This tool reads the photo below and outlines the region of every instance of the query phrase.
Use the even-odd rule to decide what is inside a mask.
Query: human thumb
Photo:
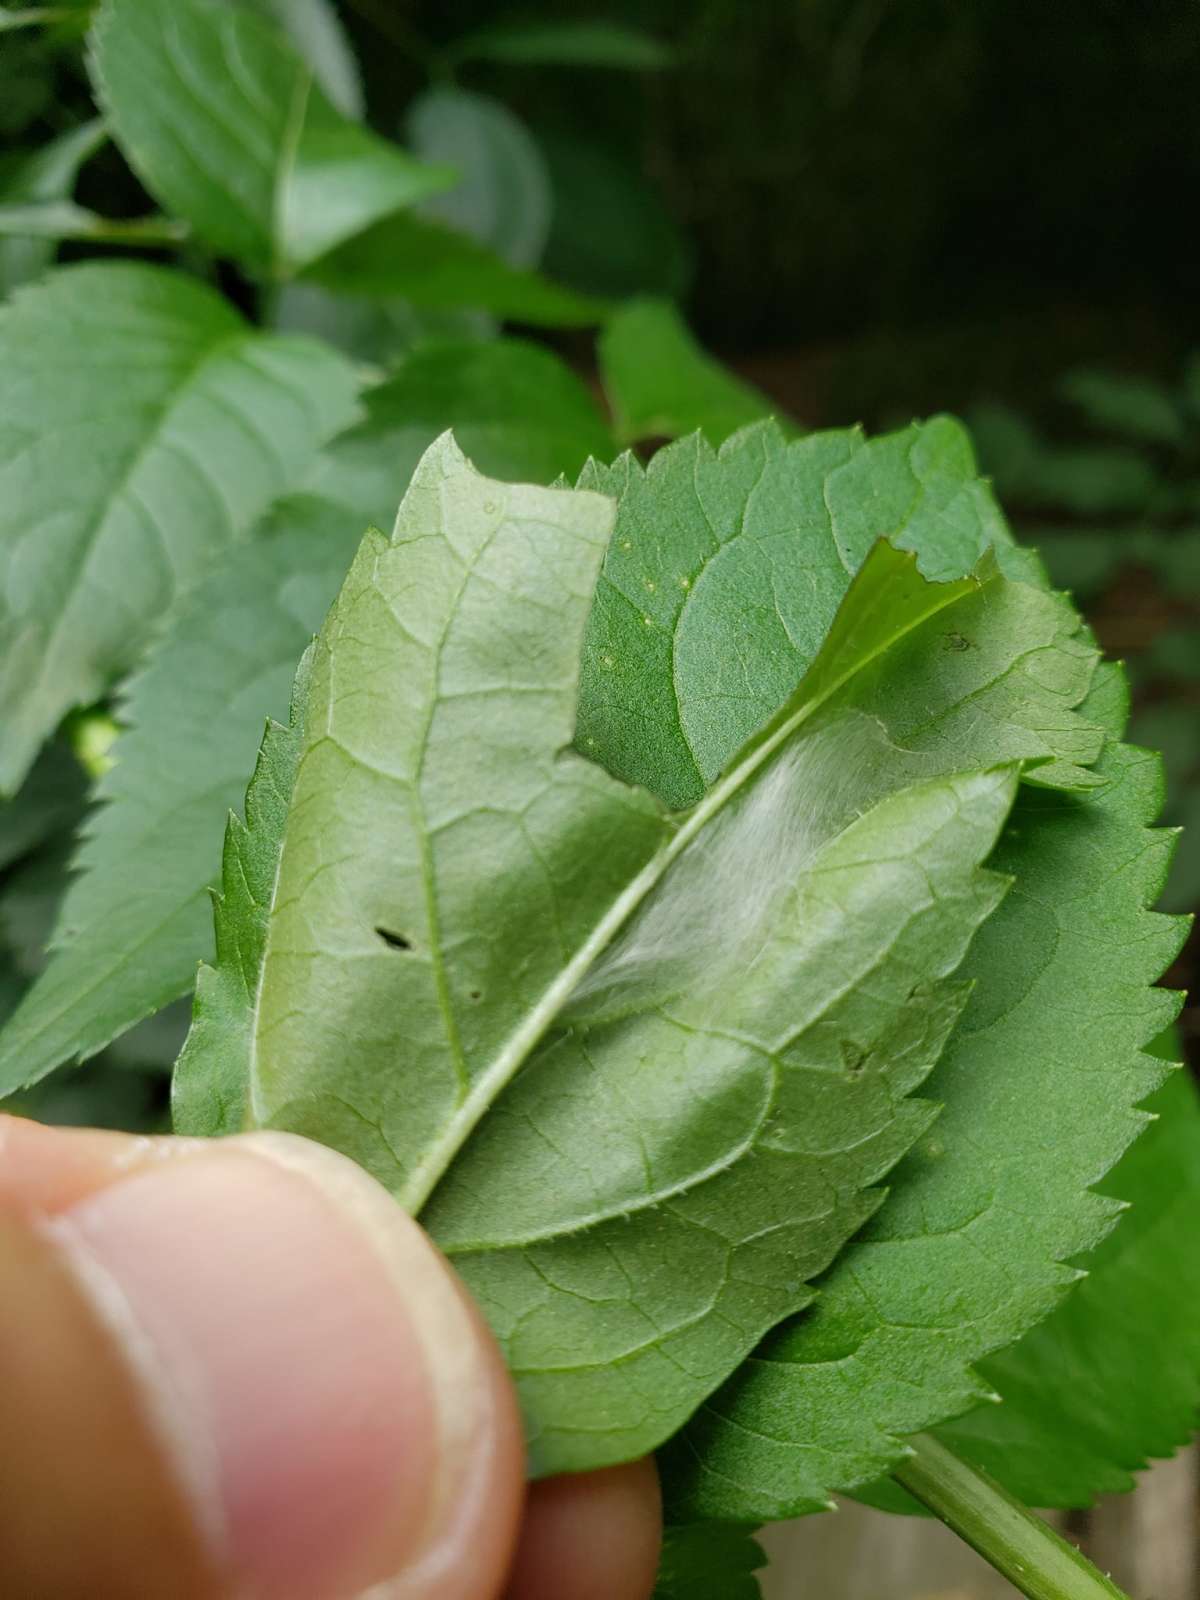
[[[213,1144],[57,1132],[5,1117],[0,1131],[0,1593],[34,1597],[251,1597],[266,1600],[478,1600],[500,1592],[522,1502],[521,1444],[514,1400],[495,1345],[436,1249],[375,1182],[345,1158],[287,1134],[251,1134]]]

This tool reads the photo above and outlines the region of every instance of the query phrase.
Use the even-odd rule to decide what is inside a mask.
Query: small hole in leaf
[[[405,936],[380,926],[375,928],[375,932],[382,941],[391,948],[402,951],[411,951],[413,947],[412,942]]]

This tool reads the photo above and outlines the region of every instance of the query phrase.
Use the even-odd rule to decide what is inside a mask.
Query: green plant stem
[[[927,1434],[910,1440],[912,1454],[894,1473],[894,1478],[964,1540],[1030,1600],[1129,1600],[1124,1594],[1077,1550],[981,1470],[968,1465]]]

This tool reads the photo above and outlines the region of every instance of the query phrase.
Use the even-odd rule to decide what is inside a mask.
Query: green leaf
[[[72,705],[96,700],[136,660],[151,628],[220,550],[240,538],[272,500],[297,482],[319,446],[353,415],[356,385],[351,369],[330,351],[304,340],[257,334],[209,289],[188,278],[139,265],[90,263],[61,269],[41,284],[23,289],[0,315],[0,365],[5,375],[0,424],[0,791],[16,788],[42,741]]]
[[[548,326],[591,326],[603,319],[609,309],[604,302],[569,290],[530,270],[513,267],[488,248],[434,220],[398,212],[315,261],[305,276],[338,292],[381,298],[405,297],[421,309],[436,310],[475,307],[515,321]]]
[[[178,1068],[178,1125],[209,1135],[252,1124],[314,1135],[356,1157],[428,1225],[493,1323],[522,1393],[535,1472],[574,1470],[635,1456],[670,1434],[788,1307],[807,1302],[806,1284],[876,1204],[871,1186],[927,1123],[925,1107],[907,1098],[931,1066],[965,996],[950,976],[1004,886],[981,867],[1012,801],[1013,766],[926,778],[871,746],[881,660],[899,658],[918,698],[947,677],[947,652],[909,650],[913,636],[980,596],[976,580],[936,586],[887,545],[876,547],[805,684],[699,808],[678,819],[570,752],[581,634],[613,512],[599,495],[504,485],[471,472],[447,435],[425,455],[390,539],[369,533],[317,643],[293,793],[281,839],[272,824],[285,783],[270,751],[247,801],[248,831],[232,830],[218,918],[221,966],[201,973],[193,1032]]]
[[[312,69],[315,79],[333,106],[347,118],[361,121],[365,110],[361,77],[356,59],[331,0],[235,0],[284,30],[296,50]]]
[[[114,764],[97,787],[99,806],[86,828],[73,880],[55,930],[50,961],[0,1037],[0,1094],[37,1081],[63,1061],[91,1057],[116,1036],[192,987],[197,965],[213,951],[209,888],[218,877],[222,834],[229,811],[240,802],[266,716],[285,711],[295,664],[334,597],[360,539],[365,513],[307,495],[281,502],[254,538],[235,549],[218,571],[193,590],[168,631],[124,689],[120,714],[127,727],[112,749]]]
[[[1152,1458],[1170,1455],[1192,1437],[1200,1410],[1200,1255],[1195,1246],[1195,1224],[1200,1201],[1200,1097],[1186,1070],[1174,1072],[1146,1107],[1157,1117],[1104,1182],[1103,1192],[1131,1207],[1112,1234],[1085,1261],[1087,1276],[1053,1314],[1010,1350],[981,1364],[980,1373],[1002,1398],[1002,1404],[985,1405],[939,1430],[939,1437],[964,1458],[981,1465],[1021,1499],[1040,1506],[1085,1506],[1099,1494],[1129,1490],[1135,1473]]]
[[[574,477],[591,455],[608,460],[615,452],[614,442],[587,388],[560,360],[543,347],[510,337],[493,341],[431,341],[403,358],[395,375],[366,395],[366,420],[339,439],[313,481],[318,491],[370,508],[377,523],[391,521],[390,511],[425,449],[447,428],[452,428],[460,445],[482,472],[511,481],[548,483],[561,475]]]
[[[0,177],[0,198],[4,208],[69,199],[80,170],[108,137],[102,123],[97,119],[70,129],[51,140],[35,152],[6,167]],[[38,276],[51,263],[54,247],[44,239],[26,238],[5,238],[0,243],[0,295],[8,294],[17,286]]]
[[[929,1084],[944,1110],[932,1133],[896,1170],[887,1204],[827,1273],[815,1308],[777,1333],[693,1421],[669,1459],[673,1501],[688,1514],[742,1519],[786,1516],[822,1508],[832,1490],[854,1489],[889,1470],[903,1453],[903,1438],[965,1411],[988,1394],[971,1364],[1015,1340],[1054,1307],[1079,1274],[1066,1263],[1104,1237],[1120,1207],[1089,1187],[1117,1160],[1146,1120],[1134,1107],[1161,1081],[1161,1068],[1141,1052],[1177,1011],[1177,998],[1149,987],[1177,953],[1185,931],[1179,920],[1146,912],[1166,877],[1170,835],[1148,829],[1161,804],[1161,766],[1143,752],[1113,744],[1098,765],[1107,786],[1086,794],[1025,790],[991,863],[1014,879],[1014,888],[974,944],[962,970],[978,987]],[[1119,702],[1112,675],[1106,673],[1092,699]]]
[[[646,71],[669,66],[674,54],[667,46],[643,31],[615,21],[565,20],[561,21],[500,24],[476,31],[454,42],[448,53],[454,61],[487,60],[526,65],[571,65]]]
[[[1096,369],[1079,369],[1065,375],[1057,386],[1063,397],[1079,409],[1093,426],[1141,442],[1179,446],[1185,440],[1185,427],[1179,408],[1167,390],[1151,380],[1131,375],[1120,375]]]
[[[373,299],[341,294],[302,280],[280,285],[269,298],[267,321],[275,331],[301,333],[322,339],[364,366],[383,372],[418,345],[430,339],[471,339],[479,341],[496,337],[496,322],[485,314],[462,307],[440,312],[421,312],[403,299]]]
[[[676,309],[666,301],[640,300],[621,308],[606,325],[597,344],[602,380],[612,409],[618,438],[626,444],[646,439],[669,439],[700,430],[717,446],[740,428],[779,411],[779,407],[752,386],[743,382],[699,347]]]
[[[753,429],[715,452],[696,437],[659,452],[644,471],[628,456],[609,468],[588,467],[580,484],[619,497],[618,524],[597,590],[585,644],[577,745],[625,780],[644,785],[677,809],[696,802],[739,747],[774,711],[813,661],[850,580],[876,536],[885,535],[901,548],[916,548],[925,575],[937,578],[969,572],[990,545],[1016,574],[1030,569],[1026,555],[1016,551],[984,484],[977,479],[968,441],[960,425],[944,417],[868,443],[857,431],[826,432],[788,444],[773,425]]]
[[[328,100],[309,65],[292,49],[284,35],[246,11],[197,0],[103,0],[93,31],[90,61],[97,94],[119,146],[148,190],[169,212],[189,223],[200,240],[263,275],[286,278],[386,215],[448,185],[454,174],[419,164],[400,149],[342,116]]]
[[[528,129],[508,108],[491,98],[459,89],[438,87],[427,91],[411,105],[406,122],[413,150],[426,161],[456,168],[460,178],[455,188],[422,203],[422,212],[490,247],[512,267],[534,267],[541,259],[549,232],[551,208],[550,182],[544,159]]]
[[[739,1527],[702,1523],[666,1528],[653,1600],[760,1600],[761,1592],[755,1573],[765,1566],[767,1558],[748,1530]]]

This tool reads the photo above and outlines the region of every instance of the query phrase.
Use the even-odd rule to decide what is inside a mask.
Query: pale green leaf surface
[[[382,373],[421,343],[433,339],[472,339],[478,341],[493,339],[498,331],[494,318],[466,307],[440,311],[421,311],[402,299],[369,298],[339,293],[309,282],[294,280],[277,287],[269,299],[266,312],[269,325],[278,331],[297,332],[320,338],[355,360]]]
[[[250,12],[197,0],[104,0],[93,30],[90,61],[97,94],[119,146],[148,190],[168,211],[189,223],[201,241],[264,275],[287,277],[386,215],[446,186],[454,175],[419,162],[334,109],[312,71],[283,34]]]
[[[1170,835],[1149,829],[1161,803],[1161,766],[1145,753],[1113,744],[1098,765],[1106,787],[1068,794],[1026,788],[990,864],[1014,877],[1012,891],[977,939],[961,971],[978,985],[929,1085],[944,1111],[932,1132],[896,1170],[889,1201],[825,1276],[815,1308],[777,1332],[690,1424],[666,1464],[672,1499],[688,1513],[738,1519],[775,1518],[821,1508],[832,1490],[856,1488],[890,1469],[903,1453],[903,1438],[966,1411],[987,1393],[972,1363],[1012,1342],[1052,1309],[1079,1275],[1066,1263],[1104,1237],[1119,1208],[1090,1188],[1118,1158],[1146,1120],[1135,1108],[1161,1079],[1162,1070],[1142,1049],[1175,1015],[1177,998],[1150,987],[1175,955],[1184,936],[1178,920],[1146,911],[1161,888],[1170,856]],[[1106,673],[1088,706],[1095,715],[1120,698]]]
[[[1081,1263],[1089,1274],[1053,1314],[1011,1349],[980,1364],[980,1373],[1003,1402],[985,1405],[938,1430],[939,1437],[961,1456],[980,1464],[1029,1505],[1084,1507],[1100,1494],[1130,1490],[1134,1474],[1152,1458],[1168,1456],[1190,1439],[1200,1419],[1200,1252],[1196,1247],[1197,1217],[1200,1213],[1200,1097],[1187,1071],[1177,1071],[1146,1105],[1157,1117],[1104,1182],[1103,1191],[1131,1207],[1111,1235]]]
[[[741,379],[699,347],[676,308],[667,301],[642,299],[621,307],[605,325],[597,344],[602,381],[613,412],[616,432],[623,445],[647,439],[671,439],[700,430],[716,446],[741,428],[781,410],[771,399]]]
[[[0,170],[0,200],[5,207],[63,200],[70,197],[80,169],[105,142],[107,134],[100,119],[96,119],[67,130],[18,162]],[[0,239],[0,294],[7,294],[20,284],[38,276],[53,259],[53,245],[49,240],[26,237]]]
[[[152,626],[223,549],[240,539],[269,503],[298,482],[320,445],[355,414],[356,379],[349,366],[332,352],[303,339],[257,334],[209,289],[186,277],[139,265],[91,263],[60,269],[42,283],[24,288],[0,314],[0,362],[5,378],[0,414],[0,791],[16,787],[44,738],[73,704],[92,702],[136,660]]]
[[[428,162],[452,167],[460,174],[455,188],[422,202],[421,212],[480,241],[513,267],[535,267],[541,259],[549,233],[551,209],[550,181],[543,156],[528,129],[512,111],[492,98],[453,87],[436,87],[425,92],[408,108],[407,131],[414,152]]]
[[[549,326],[591,326],[602,320],[610,308],[602,301],[561,286],[533,270],[514,267],[489,248],[435,220],[398,211],[313,263],[305,276],[338,292],[378,298],[405,297],[419,308],[439,311],[472,306],[518,322]]]
[[[740,1527],[701,1523],[666,1528],[653,1600],[760,1600],[761,1591],[756,1575],[766,1564],[766,1557],[750,1532]]]
[[[506,23],[475,31],[452,44],[449,53],[457,60],[480,59],[530,65],[570,65],[642,70],[653,70],[670,64],[673,52],[651,35],[621,22],[580,19],[545,22]]]
[[[660,451],[644,470],[628,455],[609,468],[589,466],[579,483],[619,497],[618,520],[586,634],[577,744],[619,776],[651,789],[676,809],[695,803],[744,741],[776,710],[817,654],[851,577],[878,536],[917,553],[922,572],[935,579],[969,572],[989,547],[1014,576],[1030,571],[1027,555],[1016,550],[985,485],[977,479],[967,437],[957,423],[943,417],[872,441],[852,430],[816,434],[788,444],[772,423],[747,430],[715,452],[697,436]],[[1050,609],[1031,597],[1028,602],[1050,618]]]
[[[102,779],[75,863],[76,874],[55,930],[51,960],[0,1037],[0,1094],[35,1081],[64,1061],[89,1057],[150,1013],[192,988],[198,963],[213,952],[209,888],[217,880],[225,818],[241,801],[267,715],[284,715],[296,663],[336,593],[369,518],[358,508],[298,495],[280,503],[253,539],[243,542],[211,577],[194,588],[169,629],[124,689],[120,714],[126,727],[111,751],[115,763]],[[38,784],[44,756],[28,782]]]
[[[928,778],[872,748],[866,782],[827,780],[866,722],[853,693],[880,657],[980,585],[929,585],[908,558],[880,545],[847,603],[852,615],[772,736],[753,747],[704,806],[678,820],[570,752],[579,644],[613,511],[598,495],[507,486],[474,475],[447,438],[424,457],[390,539],[369,534],[317,644],[307,702],[307,724],[283,840],[273,839],[268,810],[282,784],[248,800],[253,838],[235,831],[220,918],[225,963],[200,979],[196,1020],[176,1081],[180,1128],[205,1134],[264,1124],[317,1136],[354,1156],[415,1211],[454,1260],[500,1338],[523,1397],[534,1471],[571,1470],[634,1456],[667,1436],[786,1310],[875,1205],[874,1184],[927,1123],[924,1105],[908,1098],[936,1058],[965,994],[950,978],[1003,885],[980,867],[1012,802],[1014,767]],[[660,957],[661,930],[717,889],[739,905],[752,869],[765,889],[748,922]],[[945,674],[945,652],[932,652],[923,686]]]

